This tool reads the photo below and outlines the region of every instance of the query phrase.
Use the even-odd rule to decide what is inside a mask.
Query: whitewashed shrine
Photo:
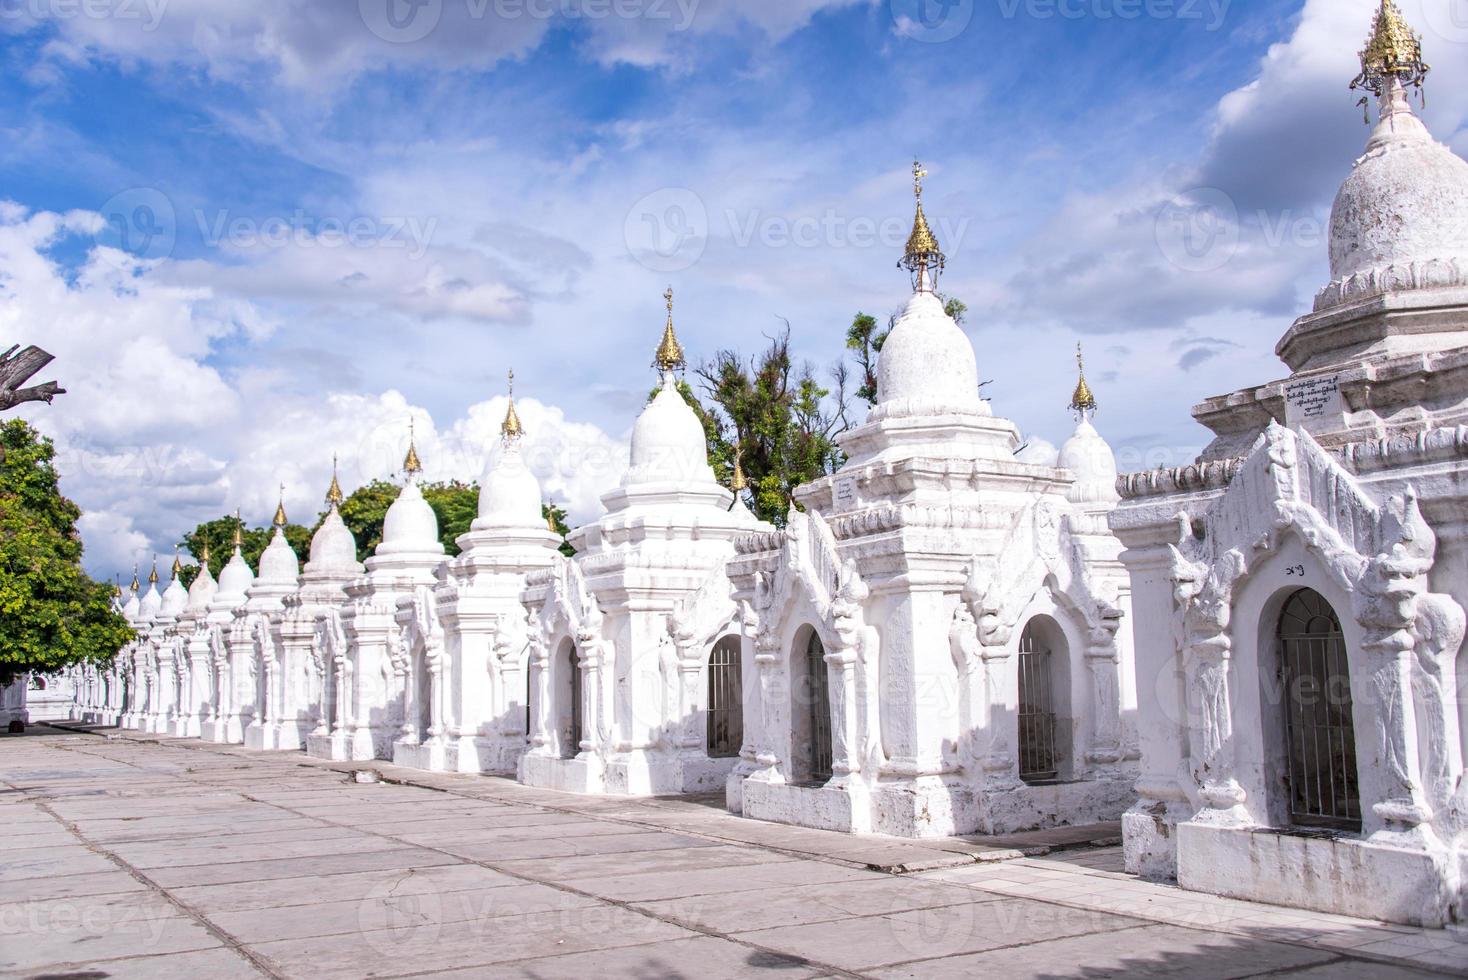
[[[1187,889],[1427,926],[1468,919],[1463,882],[1468,871],[1468,789],[1464,774],[1464,597],[1468,595],[1468,203],[1468,164],[1433,139],[1407,100],[1427,72],[1419,42],[1391,2],[1383,2],[1355,84],[1376,96],[1380,112],[1367,144],[1334,202],[1330,239],[1331,281],[1276,346],[1289,378],[1203,402],[1193,415],[1216,436],[1195,466],[1125,476],[1122,502],[1112,519],[1134,587],[1143,768],[1138,801],[1124,821],[1128,869],[1144,875],[1176,878]]]

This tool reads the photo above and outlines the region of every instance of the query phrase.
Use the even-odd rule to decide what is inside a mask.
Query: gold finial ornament
[[[152,568],[147,581],[151,585],[156,586],[159,581],[159,577],[157,567],[157,556],[155,553],[153,560]]]
[[[742,446],[736,446],[734,466],[730,489],[737,494],[747,490],[750,484],[742,468]]]
[[[130,590],[134,595],[140,591],[139,571],[139,567],[137,563],[135,563],[132,581],[130,586]]]
[[[329,506],[333,510],[337,509],[345,499],[338,477],[338,458],[334,453],[333,460],[333,475],[325,499]]]
[[[667,320],[663,337],[655,356],[654,366],[664,373],[670,373],[686,366],[686,360],[684,351],[676,336],[673,318],[674,291],[670,286],[664,295],[667,307]]]
[[[550,501],[545,506],[546,512],[547,528],[551,533],[559,536],[560,534],[556,519],[556,510],[554,502]]]
[[[201,552],[197,557],[203,569],[208,569],[210,562],[210,550],[207,540],[202,542]]]
[[[1389,92],[1392,80],[1397,80],[1405,87],[1420,88],[1431,68],[1423,59],[1421,36],[1408,25],[1393,0],[1382,0],[1375,18],[1372,35],[1364,49],[1360,53],[1361,73],[1351,84],[1352,90],[1364,88],[1380,98]]]
[[[515,404],[514,395],[514,371],[510,370],[508,374],[509,402],[505,419],[501,427],[502,435],[506,440],[517,439],[523,436],[524,432]]]
[[[947,257],[942,253],[939,243],[930,227],[922,205],[923,179],[928,176],[928,171],[916,160],[913,167],[916,208],[913,229],[906,246],[906,251],[898,266],[913,274],[915,291],[935,291],[938,277],[945,267]]]
[[[235,521],[235,526],[232,543],[236,550],[242,549],[244,524],[239,510],[237,509]]]
[[[415,420],[410,419],[410,442],[407,454],[404,461],[403,469],[410,477],[414,477],[421,473],[423,469],[422,463],[416,448],[416,424]]]
[[[1079,413],[1083,419],[1087,419],[1098,410],[1098,404],[1085,376],[1083,348],[1078,343],[1076,355],[1079,375],[1078,383],[1074,391],[1070,407],[1072,411]]]
[[[176,550],[171,572],[173,580],[177,580],[180,576],[183,570],[179,555]]]
[[[284,529],[289,522],[283,503],[283,498],[285,490],[284,484],[280,484],[280,493],[278,507],[273,519],[273,526],[279,529]]]

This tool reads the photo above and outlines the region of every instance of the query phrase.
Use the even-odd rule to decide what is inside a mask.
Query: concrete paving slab
[[[653,872],[643,871],[569,880],[564,883],[569,887],[613,901],[628,902],[643,902],[747,891],[766,891],[810,883],[861,880],[873,873],[844,866],[812,861],[791,860],[750,866]]]
[[[791,860],[783,856],[766,852],[722,845],[678,848],[663,851],[640,853],[633,862],[619,854],[601,854],[572,857],[503,861],[502,866],[517,873],[547,881],[569,881],[617,874],[632,866],[645,873],[698,870],[778,863]]]
[[[340,901],[318,900],[304,915],[302,907],[285,907],[210,914],[210,921],[238,942],[256,943],[360,933],[425,928],[431,925],[540,913],[564,912],[596,906],[596,900],[539,884],[510,883],[503,886],[442,892],[426,879],[384,881],[360,899]]]
[[[113,863],[89,851],[79,843],[0,853],[0,881],[13,882],[29,879],[59,877],[73,875],[108,872],[117,868]]]
[[[384,890],[402,886],[406,876],[402,869],[386,869],[365,872],[285,878],[252,882],[244,889],[233,883],[173,888],[169,893],[186,906],[206,916],[251,909],[292,908],[297,915],[307,915],[311,906],[330,901],[358,901]],[[522,883],[520,879],[475,865],[450,864],[443,866],[413,869],[406,873],[414,887],[432,888],[439,895],[459,891],[513,886]]]
[[[589,977],[613,976],[671,980],[688,977],[716,977],[722,980],[805,980],[823,975],[825,971],[793,959],[718,938],[699,937],[630,947],[520,961],[502,966],[473,968],[433,974],[434,980],[525,980],[584,980]]]
[[[455,863],[456,858],[424,849],[401,846],[395,847],[379,840],[372,851],[315,858],[280,860],[263,860],[222,865],[209,865],[159,869],[150,873],[149,877],[160,887],[171,888],[194,885],[252,882],[283,878],[311,877],[357,871],[430,867]]]
[[[196,951],[73,963],[48,968],[44,976],[74,980],[194,980],[243,980],[270,976],[257,968],[241,954],[231,949],[217,948]],[[33,979],[38,975],[32,971],[0,973],[0,977]]]
[[[737,925],[741,931],[834,921],[847,918],[890,914],[949,905],[968,905],[977,899],[969,890],[959,887],[892,877],[866,876],[850,880],[791,886],[775,890],[727,892],[638,904],[633,907],[688,927],[723,932]]]
[[[937,959],[1002,947],[1034,943],[1078,935],[1109,933],[1145,926],[1141,920],[1023,900],[1003,900],[991,902],[949,906],[870,917],[854,917],[832,922],[735,933],[737,937],[783,953],[833,965],[852,971],[864,971],[920,959]]]
[[[347,935],[260,944],[248,947],[281,976],[306,980],[350,980],[489,965],[527,958],[649,944],[690,936],[685,930],[623,909],[600,905],[588,908],[520,916],[479,918],[462,922],[440,922],[429,919],[406,921],[395,928]]]
[[[446,843],[439,845],[445,851],[472,860],[492,864],[523,861],[527,859],[587,856],[607,854],[624,855],[716,846],[714,843],[677,835],[648,832],[583,836],[558,837],[551,839],[522,839],[506,841],[467,843]]]
[[[46,912],[5,918],[3,933],[9,938],[0,948],[0,970],[24,970],[40,972],[45,968],[80,960],[105,959],[215,948],[222,944],[197,922],[178,913],[171,904],[153,898],[118,908],[113,902],[95,903],[85,900],[46,903]],[[17,906],[6,906],[7,912]]]

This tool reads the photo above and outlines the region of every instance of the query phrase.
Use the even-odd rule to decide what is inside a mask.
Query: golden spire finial
[[[338,477],[338,458],[334,453],[333,460],[333,475],[325,499],[330,509],[337,510],[345,498]]]
[[[1424,61],[1420,35],[1411,29],[1392,0],[1382,0],[1374,21],[1372,34],[1366,46],[1360,53],[1361,73],[1351,84],[1351,89],[1364,88],[1380,98],[1388,93],[1393,79],[1399,80],[1402,85],[1420,88],[1425,77],[1431,69]]]
[[[1079,414],[1083,420],[1094,414],[1099,406],[1085,376],[1083,347],[1078,342],[1076,355],[1079,377],[1077,385],[1074,391],[1070,408]]]
[[[237,509],[235,517],[235,525],[232,543],[236,550],[242,550],[244,525],[239,508]]]
[[[923,179],[928,176],[928,171],[915,159],[913,169],[916,206],[913,229],[906,246],[905,254],[898,265],[913,274],[915,291],[935,291],[938,276],[944,268],[946,259],[935,236],[930,227],[922,205]]]
[[[285,489],[285,485],[282,483],[279,488],[279,503],[273,521],[273,526],[282,531],[288,524],[288,518],[284,507],[283,500]]]
[[[120,577],[115,576],[114,581],[114,586],[113,595],[115,599],[120,599],[123,594],[123,589],[120,583]]]
[[[415,477],[422,472],[423,467],[416,448],[416,419],[410,419],[410,442],[407,454],[404,461],[403,468],[409,477]]]
[[[210,547],[206,538],[202,543],[201,552],[197,557],[203,569],[207,570],[210,563]]]
[[[516,439],[524,435],[523,428],[515,405],[514,394],[514,386],[515,378],[513,368],[508,374],[509,402],[505,419],[501,427],[502,436],[506,439]]]
[[[743,492],[750,486],[742,467],[742,444],[735,447],[735,457],[733,473],[730,489],[736,494]]]
[[[157,555],[155,554],[153,558],[152,568],[147,581],[151,586],[156,586],[159,581],[159,577],[157,567]]]
[[[180,558],[177,548],[171,572],[173,580],[178,580],[182,571],[182,567]]]
[[[139,564],[135,562],[132,580],[130,587],[130,590],[134,595],[140,591],[139,571]]]
[[[545,505],[547,525],[548,530],[553,534],[559,535],[560,533],[556,519],[556,507],[552,498]]]
[[[662,372],[667,374],[685,366],[686,362],[684,351],[676,336],[673,319],[674,292],[671,285],[664,295],[667,307],[667,320],[663,338],[656,352],[654,365]]]

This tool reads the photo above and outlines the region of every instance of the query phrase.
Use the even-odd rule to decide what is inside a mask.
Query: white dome
[[[478,518],[472,527],[475,531],[502,528],[536,528],[545,526],[542,510],[541,486],[525,462],[518,441],[509,441],[492,461],[483,479],[479,500]]]
[[[343,521],[337,509],[333,507],[325,520],[312,539],[309,560],[306,570],[310,572],[335,571],[358,573],[362,571],[362,566],[357,559],[357,545],[352,533]]]
[[[136,592],[132,592],[129,598],[122,608],[122,615],[131,622],[136,622],[140,614],[140,598]]]
[[[991,410],[978,394],[978,374],[974,349],[965,333],[945,311],[942,300],[932,292],[922,291],[915,293],[899,317],[881,351],[878,366],[878,404],[870,416],[873,420],[892,417],[956,414],[991,415]]]
[[[181,582],[174,577],[163,594],[160,609],[160,618],[172,621],[177,619],[187,606],[189,597]]]
[[[679,393],[671,374],[666,374],[661,389],[639,417],[631,437],[631,466],[622,485],[669,482],[686,483],[715,483],[714,473],[708,463],[706,434],[698,418]]]
[[[158,616],[162,603],[162,598],[154,585],[150,585],[148,590],[141,599],[138,617],[140,621],[151,622]]]
[[[187,608],[191,611],[205,611],[219,589],[207,565],[201,564],[200,570],[189,590]]]
[[[270,584],[293,585],[297,582],[300,572],[298,559],[285,537],[281,529],[277,528],[269,545],[262,554],[259,564],[259,572],[256,580],[257,584]]]
[[[226,597],[241,603],[247,590],[253,585],[254,577],[240,550],[236,548],[231,559],[222,570],[218,582],[217,597]]]
[[[1435,140],[1413,112],[1399,84],[1361,157],[1339,191],[1332,210],[1330,237],[1331,284],[1317,298],[1317,309],[1388,291],[1468,284],[1468,163]]]
[[[386,513],[382,542],[376,550],[377,556],[410,553],[442,553],[444,549],[439,539],[439,529],[436,515],[424,498],[416,482],[410,481]]]
[[[1117,490],[1118,466],[1112,449],[1088,420],[1082,420],[1071,437],[1059,452],[1058,465],[1072,473],[1077,480],[1066,496],[1074,503],[1101,503],[1118,501],[1120,496]]]

